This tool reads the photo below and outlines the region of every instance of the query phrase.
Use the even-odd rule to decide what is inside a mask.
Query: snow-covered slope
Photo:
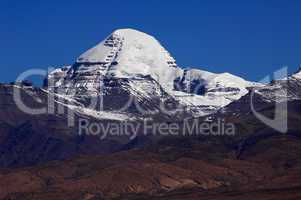
[[[196,69],[190,69],[188,70],[184,70],[183,76],[178,78],[175,84],[177,89],[187,92],[187,93],[213,95],[220,95],[225,96],[231,100],[235,100],[248,92],[247,88],[255,85],[256,84],[245,80],[240,77],[233,75],[229,73],[221,73],[219,74]]]
[[[198,115],[202,115],[209,114],[219,109],[240,98],[249,92],[247,88],[257,85],[257,84],[247,81],[237,76],[228,73],[224,73],[218,74],[196,69],[191,69],[187,70],[184,70],[183,76],[176,79],[175,84],[175,90],[173,93],[176,98],[183,104],[188,106],[193,111]]]

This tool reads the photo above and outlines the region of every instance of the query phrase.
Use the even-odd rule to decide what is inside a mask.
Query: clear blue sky
[[[0,45],[1,67],[0,82],[7,82],[15,79],[18,74],[31,67],[42,68],[67,64],[72,64],[77,56],[100,41],[115,29],[128,27],[137,29],[155,36],[171,53],[177,60],[179,65],[186,67],[197,67],[215,72],[222,72],[226,71],[243,77],[247,79],[256,81],[282,66],[287,65],[291,72],[295,71],[301,63],[301,5],[300,1],[281,0],[267,1],[263,0],[241,1],[188,0],[184,1],[160,0],[147,1],[139,0],[114,0],[96,1],[92,0],[70,1],[40,1],[28,0],[24,1],[2,0],[0,4]]]

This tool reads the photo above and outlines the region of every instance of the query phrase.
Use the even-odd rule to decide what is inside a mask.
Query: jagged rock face
[[[172,111],[178,109],[176,108],[181,108],[181,105],[158,84],[155,80],[150,77],[145,77],[142,79],[112,78],[107,78],[103,80],[103,85],[100,96],[96,96],[94,99],[89,96],[85,97],[83,96],[77,100],[83,102],[86,106],[90,105],[94,106],[96,102],[96,108],[102,110],[114,112],[129,113],[135,114],[136,116],[145,117],[152,116],[154,119],[156,115],[161,116],[161,119],[169,119],[170,117],[168,113],[162,114],[162,110],[168,110]],[[90,100],[94,100],[93,104]]]

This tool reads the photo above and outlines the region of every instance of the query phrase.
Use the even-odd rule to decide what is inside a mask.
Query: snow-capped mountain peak
[[[101,74],[122,78],[127,78],[145,76],[149,75],[156,80],[163,86],[166,88],[172,88],[172,80],[180,74],[181,70],[177,65],[175,60],[163,46],[153,37],[145,33],[132,29],[118,29],[111,34],[104,40],[94,47],[82,54],[76,61],[78,65],[82,65],[77,69],[83,68],[85,71],[87,63],[92,71],[96,69],[92,67],[92,65],[99,66],[99,70]]]
[[[157,104],[161,104],[164,99],[168,99],[168,104],[175,105],[179,103],[185,107],[194,108],[199,115],[208,114],[238,99],[242,96],[249,92],[247,88],[254,84],[241,78],[228,73],[222,73],[218,74],[196,69],[182,69],[177,65],[175,60],[170,54],[154,37],[142,32],[131,29],[118,29],[112,33],[99,44],[80,55],[73,65],[62,69],[56,70],[48,75],[48,82],[54,82],[53,86],[54,90],[59,89],[60,93],[74,99],[86,101],[87,98],[94,97],[103,97],[108,109],[114,109],[131,97],[135,97],[143,106],[155,108]]]

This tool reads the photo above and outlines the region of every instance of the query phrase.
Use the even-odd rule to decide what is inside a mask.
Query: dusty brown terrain
[[[104,156],[83,156],[65,161],[54,161],[39,166],[10,170],[12,169],[2,170],[0,174],[0,199],[54,199],[110,199],[213,199],[260,199],[264,200],[285,199],[296,200],[301,198],[301,141],[291,137],[275,137],[258,144],[245,152],[242,159],[231,157],[232,153],[228,152],[221,157],[203,152],[201,148],[195,147],[189,149],[174,147],[166,147],[158,146],[143,150],[132,150]],[[265,148],[263,153],[259,154],[253,150]],[[192,152],[188,154],[188,150]]]

